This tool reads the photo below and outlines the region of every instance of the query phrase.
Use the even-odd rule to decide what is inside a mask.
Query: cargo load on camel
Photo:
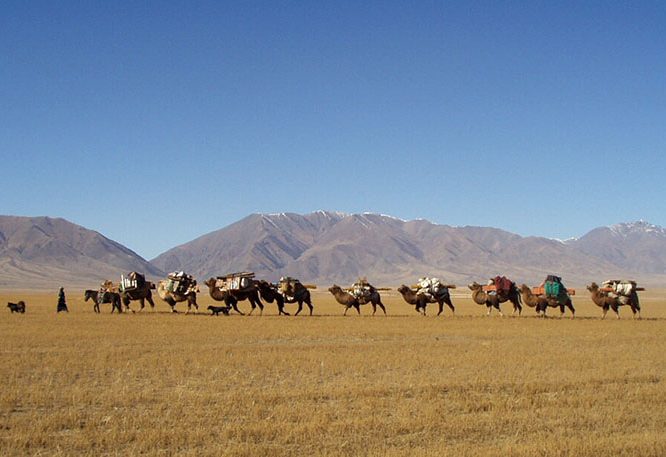
[[[126,292],[131,291],[142,288],[146,284],[145,276],[137,272],[130,272],[127,276],[121,275],[120,288],[121,292]]]
[[[166,291],[182,295],[187,295],[192,292],[196,291],[197,284],[193,276],[181,271],[171,272],[167,277],[166,286]]]
[[[563,285],[561,277],[554,275],[548,275],[543,282],[544,294],[547,298],[555,299],[562,305],[566,304],[569,300],[569,296],[576,293],[572,290],[570,291]]]
[[[280,292],[284,295],[288,297],[293,297],[297,288],[299,284],[301,284],[299,280],[295,278],[286,276],[288,277],[281,277],[279,281],[278,288]]]
[[[364,304],[370,301],[372,296],[376,289],[368,282],[366,278],[359,278],[351,287],[348,292],[358,299],[359,304]]]
[[[495,293],[500,296],[506,297],[510,295],[511,291],[515,289],[515,283],[509,279],[504,276],[497,276],[490,279],[487,285],[483,286],[483,290],[491,293]]]
[[[223,291],[236,291],[246,289],[252,287],[253,283],[253,279],[255,276],[254,272],[238,272],[216,277],[215,287]]]
[[[448,288],[455,288],[455,285],[449,285],[445,284],[438,278],[423,277],[418,279],[416,287],[417,290],[416,293],[425,295],[429,299],[435,299],[441,296],[448,295]]]
[[[566,303],[570,296],[575,295],[575,289],[566,288],[562,282],[562,278],[555,275],[548,275],[540,286],[531,288],[534,295],[542,295],[547,298],[556,299],[562,304]]]

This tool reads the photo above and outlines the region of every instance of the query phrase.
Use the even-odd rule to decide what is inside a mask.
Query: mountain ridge
[[[595,280],[609,276],[639,274],[649,277],[666,273],[666,252],[666,240],[658,246],[660,253],[647,269],[639,260],[632,264],[621,264],[619,257],[605,256],[604,251],[614,247],[592,246],[584,239],[587,234],[571,242],[531,236],[525,237],[494,227],[454,226],[436,224],[422,219],[409,221],[391,216],[372,213],[348,213],[318,211],[304,215],[294,213],[252,214],[230,225],[204,235],[157,256],[150,261],[165,270],[185,269],[200,277],[213,276],[232,271],[249,269],[272,280],[284,275],[296,276],[308,282],[349,282],[360,276],[367,276],[386,284],[412,281],[421,275],[439,275],[458,281],[478,280],[497,274],[505,274],[522,281],[540,281],[545,274],[555,273],[568,277],[575,276],[579,282]],[[238,232],[244,235],[240,238],[234,238]]]
[[[109,278],[116,279],[120,273],[135,270],[145,272],[148,276],[155,277],[161,276],[163,272],[133,251],[119,243],[108,238],[96,231],[90,230],[61,218],[42,216],[35,217],[9,216],[1,215],[0,221],[0,286],[7,287],[36,288],[54,287],[60,285],[97,285],[101,280]]]
[[[272,280],[287,275],[312,283],[348,283],[360,276],[366,276],[377,284],[393,285],[412,282],[421,275],[438,276],[459,284],[503,274],[519,282],[538,283],[547,274],[555,273],[566,278],[568,284],[582,284],[611,277],[631,277],[644,283],[662,284],[666,277],[666,229],[644,221],[628,222],[594,228],[579,238],[563,241],[534,236],[524,237],[499,228],[437,224],[423,219],[405,220],[392,216],[373,213],[347,213],[322,210],[303,215],[295,213],[251,214],[233,223],[168,250],[148,262],[133,251],[95,231],[87,229],[60,218],[40,217],[0,216],[0,286],[17,288],[48,287],[64,284],[95,286],[103,279],[116,279],[122,272],[140,271],[155,279],[169,271],[184,270],[200,279],[240,270],[252,270],[260,277]]]

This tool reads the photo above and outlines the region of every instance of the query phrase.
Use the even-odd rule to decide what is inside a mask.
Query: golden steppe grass
[[[342,308],[322,289],[314,294],[316,316],[278,317],[275,305],[268,305],[263,316],[170,315],[167,305],[157,299],[157,312],[116,315],[104,304],[100,316],[81,300],[82,291],[67,290],[70,313],[57,315],[55,293],[18,292],[0,292],[1,377],[0,412],[0,455],[156,455],[327,456],[350,455],[388,456],[605,455],[666,456],[666,294],[663,290],[642,292],[643,320],[632,320],[628,309],[622,309],[623,319],[599,319],[600,312],[581,291],[575,298],[577,319],[537,319],[530,308],[520,318],[484,316],[486,310],[472,303],[466,290],[458,289],[454,298],[458,313],[435,317],[433,307],[423,319],[395,293],[384,294],[389,316],[370,316],[371,309],[365,305],[359,318],[355,313],[342,318]],[[28,303],[26,315],[10,314],[5,302],[22,299]],[[214,302],[204,294],[200,295],[202,309]]]

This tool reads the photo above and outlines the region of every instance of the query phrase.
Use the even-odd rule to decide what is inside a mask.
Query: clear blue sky
[[[397,2],[384,0],[319,2],[253,1],[68,2],[4,1],[0,18],[0,149],[3,185],[0,194],[0,214],[59,216],[101,232],[148,258],[255,212],[369,211],[454,225],[494,226],[521,234],[563,238],[581,235],[593,227],[642,218],[666,226],[666,4],[662,1],[445,2],[437,1]]]

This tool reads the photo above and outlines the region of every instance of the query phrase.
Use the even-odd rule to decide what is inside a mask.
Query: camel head
[[[404,294],[412,290],[411,289],[409,286],[402,284],[397,290],[399,293]]]
[[[203,283],[211,289],[215,287],[215,279],[211,277]]]
[[[520,287],[520,292],[525,293],[530,292],[531,290],[526,284],[522,284]]]
[[[589,291],[593,293],[597,291],[598,291],[599,287],[595,282],[593,282],[585,288]]]
[[[481,285],[474,281],[474,282],[468,285],[468,288],[473,291],[478,290],[479,290],[483,287]]]
[[[341,287],[335,284],[328,289],[332,294],[334,294],[338,293],[342,291]]]

